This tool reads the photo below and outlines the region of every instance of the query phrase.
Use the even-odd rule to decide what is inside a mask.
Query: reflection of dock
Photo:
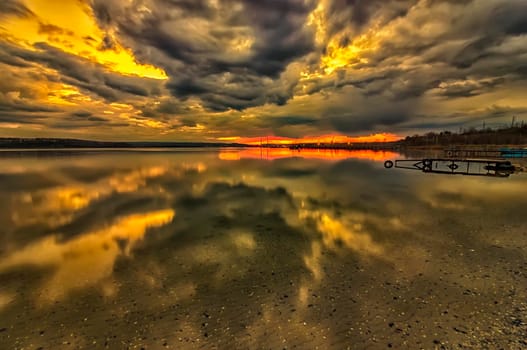
[[[523,170],[519,167],[514,165],[509,161],[505,160],[479,159],[460,159],[438,158],[430,158],[419,160],[404,160],[386,161],[384,164],[387,169],[393,167],[402,169],[417,170],[427,173],[445,174],[452,175],[485,176],[496,177],[507,177],[514,173]]]

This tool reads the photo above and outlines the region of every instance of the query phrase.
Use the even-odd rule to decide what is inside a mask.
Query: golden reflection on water
[[[327,248],[331,249],[336,248],[340,242],[346,247],[354,251],[370,255],[381,255],[383,251],[382,247],[373,241],[370,235],[365,231],[362,223],[357,219],[345,223],[341,220],[334,217],[327,213],[319,211],[307,211],[305,210],[300,212],[300,217],[314,219],[319,232],[322,234],[322,242]]]
[[[52,227],[70,222],[74,214],[80,210],[88,206],[94,201],[107,197],[115,193],[128,193],[137,191],[140,187],[144,187],[148,179],[155,178],[164,175],[168,170],[166,166],[153,166],[116,174],[94,183],[78,183],[74,182],[62,186],[31,192],[22,193],[15,199],[16,205],[11,215],[14,222],[18,225],[28,225],[43,222],[47,222],[48,226]],[[26,215],[29,210],[32,215]]]
[[[223,333],[216,340],[232,335],[244,338],[245,343],[230,343],[222,348],[260,348],[264,341],[273,340],[271,348],[278,348],[283,338],[295,335],[297,342],[314,341],[322,348],[331,335],[340,337],[328,329],[347,323],[340,335],[350,330],[351,294],[365,314],[386,306],[385,319],[397,307],[381,277],[400,288],[394,293],[402,293],[415,280],[433,279],[444,256],[442,270],[455,259],[457,265],[440,282],[451,280],[468,289],[473,280],[459,280],[457,270],[467,267],[471,262],[455,258],[470,253],[463,251],[447,255],[462,244],[455,235],[445,236],[457,227],[449,223],[453,216],[461,226],[460,215],[494,208],[510,199],[518,201],[525,182],[508,180],[414,176],[393,172],[387,174],[380,164],[358,161],[329,162],[325,159],[285,159],[275,162],[227,162],[223,160],[246,158],[244,153],[228,150],[207,156],[194,154],[133,157],[98,158],[106,172],[93,180],[74,179],[77,171],[68,172],[60,159],[48,172],[64,179],[63,185],[40,188],[3,189],[12,201],[6,210],[8,228],[4,246],[0,246],[0,276],[12,285],[0,287],[0,316],[26,306],[25,299],[17,290],[27,292],[46,311],[69,312],[54,308],[57,301],[81,300],[95,291],[103,296],[95,319],[115,317],[128,320],[133,315],[164,316],[151,321],[138,320],[138,325],[127,323],[135,331],[145,324],[156,335],[176,340],[173,329],[182,329],[185,336],[203,340],[203,324],[210,324]],[[28,284],[17,289],[16,273],[26,272]],[[344,309],[338,319],[328,319],[332,309]],[[479,241],[496,245],[495,233]],[[484,215],[475,222],[481,226],[493,222]],[[216,307],[216,319],[202,316]],[[145,304],[143,309],[133,309],[132,301]],[[238,333],[233,329],[241,324],[246,325]],[[38,232],[40,226],[31,224],[45,225],[45,232]],[[275,336],[267,331],[279,328]]]
[[[63,298],[68,292],[94,285],[103,279],[111,276],[116,259],[121,255],[130,255],[137,243],[142,240],[148,229],[162,226],[170,222],[174,216],[174,211],[169,209],[159,211],[137,214],[119,218],[110,226],[93,232],[88,232],[77,238],[62,243],[57,236],[50,236],[37,241],[0,260],[0,272],[23,266],[33,266],[41,268],[53,268],[53,274],[44,284],[38,293],[38,299],[43,302],[51,302]]]
[[[110,280],[116,259],[122,255],[127,256],[144,236],[148,228],[162,226],[170,222],[175,214],[173,208],[161,211],[147,212],[118,218],[110,225],[102,229],[86,232],[71,240],[61,241],[59,235],[48,236],[30,244],[0,260],[0,272],[23,266],[51,267],[54,271],[37,293],[39,302],[48,302],[62,299],[72,291],[100,284],[102,294],[108,296],[117,293],[116,286]],[[207,172],[212,164],[206,165],[201,161],[190,162],[185,161],[176,163],[166,162],[162,165],[146,166],[124,171],[118,171],[92,183],[69,182],[63,186],[23,193],[19,195],[12,213],[13,220],[18,227],[45,222],[50,227],[70,223],[80,211],[115,193],[131,193],[141,190],[156,196],[171,196],[164,188],[148,187],[148,180],[161,177],[180,178],[191,170],[207,176],[201,181],[193,182],[190,188],[194,196],[206,196],[205,192],[210,183],[228,181],[235,186],[233,181],[216,172]],[[302,208],[291,215],[280,205],[283,215],[290,218],[288,223],[302,231],[309,220],[314,222],[319,236],[313,239],[310,252],[304,255],[304,264],[314,278],[299,286],[300,292],[308,286],[318,284],[324,277],[321,266],[323,249],[337,250],[343,247],[364,256],[381,256],[384,249],[373,240],[363,226],[364,217],[356,214],[338,218],[325,211]],[[188,249],[187,260],[196,264],[215,263],[221,266],[216,275],[217,279],[244,273],[244,267],[232,268],[239,257],[250,257],[258,247],[253,233],[249,230],[230,230],[221,240],[214,239],[208,244],[196,244]],[[389,152],[355,151],[336,151],[324,152],[304,150],[296,153],[309,158],[336,159],[346,159],[350,156],[377,160],[390,155]],[[256,154],[257,149],[237,151],[219,151],[220,160],[230,159],[230,155],[237,154],[242,158]],[[266,182],[259,172],[241,176],[245,180],[251,177],[252,187]],[[220,211],[228,215],[239,206],[237,202],[225,202]],[[290,150],[282,149],[270,150],[273,159],[292,154]],[[144,275],[146,285],[155,286],[156,281]],[[305,198],[295,198],[300,204]]]
[[[378,243],[374,242],[370,234],[366,231],[362,222],[364,219],[359,215],[349,215],[345,218],[339,219],[324,211],[301,209],[298,214],[301,221],[310,220],[314,221],[318,232],[321,236],[320,240],[313,240],[311,244],[311,250],[303,256],[303,260],[306,267],[312,274],[312,279],[308,279],[304,278],[298,289],[298,305],[304,307],[308,304],[309,291],[317,287],[321,283],[325,276],[323,271],[324,259],[321,251],[326,250],[336,251],[341,248],[348,249],[364,258],[373,257],[385,259],[383,255],[385,249]]]
[[[159,177],[167,172],[167,167],[155,166],[146,169],[142,168],[122,176],[115,176],[110,178],[108,182],[109,187],[108,190],[114,190],[120,193],[136,191],[140,186],[144,186],[147,179],[152,178]]]
[[[15,295],[14,294],[4,293],[0,293],[0,311],[15,299]]]
[[[229,161],[235,161],[243,159],[260,159],[273,160],[298,157],[299,158],[309,159],[328,160],[332,161],[350,159],[360,159],[376,161],[384,161],[390,159],[394,159],[397,155],[397,153],[386,151],[360,150],[330,149],[300,149],[278,148],[245,148],[243,149],[222,149],[219,153],[219,159]]]

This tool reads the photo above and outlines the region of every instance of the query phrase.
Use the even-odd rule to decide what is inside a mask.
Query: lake
[[[383,168],[383,161],[400,157],[392,152],[255,149],[219,149],[13,152],[0,152],[0,349],[71,349],[82,348],[139,349],[192,348],[245,349],[370,349],[401,348],[424,349],[493,348],[527,349],[527,173],[503,178],[450,176]]]

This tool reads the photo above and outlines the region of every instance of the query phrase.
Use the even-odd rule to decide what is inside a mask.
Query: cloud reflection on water
[[[93,202],[109,196],[115,193],[128,193],[136,191],[141,187],[145,186],[146,181],[150,178],[158,177],[165,173],[167,169],[160,166],[142,168],[128,172],[115,174],[94,183],[87,183],[72,182],[65,179],[66,185],[29,192],[25,191],[14,197],[15,204],[12,213],[13,221],[18,225],[22,226],[45,221],[48,227],[52,227],[70,222],[73,215],[82,209],[87,207]],[[32,215],[26,215],[28,211]]]
[[[282,188],[265,190],[256,184],[265,185],[265,176],[258,167],[243,167],[251,173],[249,184],[230,180],[223,163],[210,163],[206,165],[201,161],[192,162],[187,160],[182,162],[163,161],[162,165],[137,167],[133,166],[128,170],[108,171],[107,175],[92,182],[67,181],[61,186],[14,193],[11,211],[13,232],[37,224],[51,228],[57,228],[59,232],[40,238],[36,238],[28,244],[15,250],[0,260],[0,273],[20,266],[53,267],[53,271],[39,292],[39,300],[53,301],[65,297],[69,291],[93,286],[110,277],[118,256],[127,255],[150,227],[159,227],[171,221],[175,211],[187,212],[186,220],[191,220],[189,230],[196,230],[197,235],[208,228],[199,226],[196,220],[209,222],[222,215],[231,222],[226,229],[212,230],[212,245],[197,242],[188,248],[192,253],[187,258],[195,264],[213,263],[225,266],[216,275],[220,278],[229,272],[229,267],[237,256],[251,257],[258,244],[253,228],[237,227],[237,213],[252,205],[254,215],[278,214],[277,218],[283,217],[290,228],[307,234],[313,242],[314,252],[304,254],[305,267],[313,273],[315,281],[321,278],[320,267],[316,267],[318,246],[322,245],[326,249],[339,249],[340,245],[360,254],[380,256],[384,250],[379,244],[374,242],[368,232],[364,229],[360,215],[343,221],[326,210],[308,208],[303,205],[305,199]],[[112,212],[105,214],[109,223],[102,222],[88,227],[97,227],[87,231],[78,231],[82,228],[77,223],[84,212],[92,216],[98,213],[95,209],[115,197],[128,193],[139,193],[161,203],[178,203],[170,210],[141,212],[141,207],[131,208],[132,215],[112,218]],[[60,227],[74,227],[77,234],[72,238],[61,238]],[[177,222],[171,226],[174,234],[182,227]],[[69,178],[60,173],[63,169],[59,168],[56,177]],[[172,181],[181,182],[177,189],[173,187]],[[94,216],[93,221],[102,218]],[[104,166],[112,167],[110,162]]]
[[[26,300],[17,290],[31,291],[32,302],[54,309],[52,301],[70,303],[73,295],[82,299],[94,292],[115,303],[109,310],[98,310],[105,318],[115,314],[126,318],[135,301],[144,313],[166,316],[175,306],[196,311],[197,315],[167,317],[158,322],[200,337],[203,310],[215,310],[224,322],[215,326],[240,339],[250,330],[255,337],[246,343],[229,343],[224,346],[257,347],[269,338],[264,327],[279,323],[285,334],[293,334],[300,342],[314,336],[329,336],[330,321],[312,316],[314,305],[322,305],[316,312],[332,313],[339,303],[326,296],[350,281],[353,298],[363,301],[356,307],[378,308],[380,302],[372,291],[364,300],[359,298],[380,275],[398,285],[437,276],[436,266],[425,261],[446,255],[459,270],[471,265],[462,255],[448,256],[465,238],[477,252],[496,242],[462,231],[477,213],[489,213],[497,201],[512,203],[521,199],[522,180],[471,179],[440,177],[384,171],[378,163],[365,160],[328,161],[317,159],[284,158],[267,162],[243,157],[235,162],[225,162],[215,153],[181,153],[141,155],[99,155],[94,158],[77,158],[66,168],[64,160],[54,160],[46,172],[64,180],[64,185],[32,189],[16,186],[16,174],[3,173],[14,186],[0,190],[9,200],[1,204],[9,215],[16,213],[20,219],[3,222],[6,232],[3,249],[0,253],[0,277],[6,282],[0,293],[0,312],[24,307]],[[452,273],[442,277],[468,289],[474,282],[457,280],[458,274]],[[93,179],[82,176],[87,165],[100,168]],[[150,334],[164,337],[163,327],[151,327]],[[462,217],[458,208],[471,207],[470,218]],[[515,208],[512,204],[496,212],[504,221],[506,208]],[[348,292],[342,303],[352,311]],[[24,277],[18,281],[13,278],[18,273]],[[248,327],[237,331],[241,322]],[[490,228],[496,220],[485,222]],[[43,160],[34,163],[41,169]]]
[[[69,241],[61,242],[57,236],[49,236],[32,243],[0,260],[0,273],[15,268],[26,266],[40,268],[51,268],[51,274],[37,293],[39,300],[51,302],[65,297],[68,292],[92,286],[106,278],[111,277],[116,259],[121,255],[129,256],[138,241],[142,240],[148,229],[159,227],[168,223],[172,220],[175,212],[171,209],[161,211],[138,214],[116,219],[115,223],[108,227],[94,232],[88,232],[79,237]]]

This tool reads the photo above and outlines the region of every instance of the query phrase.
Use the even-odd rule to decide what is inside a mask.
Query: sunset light
[[[527,349],[527,219],[527,0],[0,0],[0,350],[21,349],[328,349]]]
[[[300,149],[298,150],[286,148],[248,148],[240,150],[221,150],[218,155],[219,159],[227,161],[235,161],[243,159],[257,159],[272,160],[292,158],[314,159],[334,161],[350,159],[360,159],[381,162],[397,157],[397,153],[388,151],[358,150],[324,149]]]
[[[226,138],[219,138],[219,140],[226,141],[233,141],[250,145],[284,145],[307,144],[342,144],[365,143],[373,143],[394,142],[399,140],[402,138],[394,134],[386,133],[382,133],[378,134],[374,134],[366,136],[357,136],[353,137],[342,135],[327,135],[315,137],[290,138],[274,136],[255,138],[232,137]]]
[[[181,1],[144,0],[140,1],[114,0],[4,0],[0,5],[0,69],[4,83],[0,87],[0,135],[6,137],[45,137],[108,140],[215,142],[284,145],[300,143],[338,143],[391,142],[406,136],[431,131],[452,131],[484,125],[494,126],[509,124],[513,115],[519,121],[527,118],[526,106],[521,87],[521,70],[509,62],[521,62],[524,37],[512,29],[492,28],[480,33],[477,25],[464,27],[459,24],[467,14],[479,13],[482,18],[500,19],[508,13],[517,14],[524,9],[521,0],[499,10],[502,0],[466,4],[420,1],[414,3],[394,2],[382,7],[373,2],[354,4],[332,0],[303,1],[285,0],[278,7],[269,2],[205,1],[193,7]],[[471,53],[471,45],[479,41],[487,43],[480,54]],[[522,27],[513,15],[507,28]]]

